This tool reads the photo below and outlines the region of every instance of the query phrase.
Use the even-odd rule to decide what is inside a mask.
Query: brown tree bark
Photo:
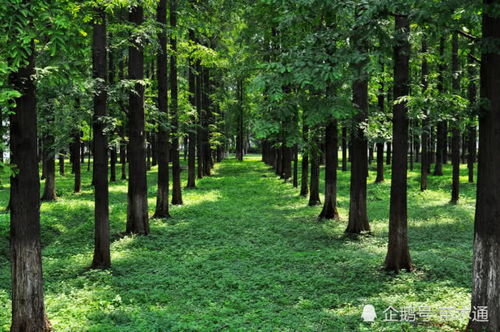
[[[454,204],[458,203],[459,197],[460,183],[459,179],[460,173],[460,148],[461,136],[459,124],[459,119],[458,115],[456,121],[453,122],[452,129],[452,184],[451,203]],[[455,32],[452,37],[452,88],[454,94],[459,94],[460,92],[459,64],[458,55],[458,34]]]
[[[309,206],[315,206],[321,204],[319,193],[319,187],[320,165],[319,145],[317,144],[317,140],[313,137],[313,143],[310,152],[310,162],[311,166],[310,179],[310,187]]]
[[[483,48],[481,59],[481,98],[487,99],[488,103],[481,103],[481,108],[479,112],[479,155],[476,209],[474,231],[473,284],[472,297],[472,309],[482,306],[486,306],[488,311],[488,322],[470,320],[466,331],[500,331],[500,275],[500,171],[500,156],[498,149],[500,142],[500,53],[499,47],[493,48]],[[482,39],[498,45],[500,38],[500,16],[489,16],[496,12],[486,7],[483,11],[483,29]],[[500,0],[484,0],[484,4],[492,9],[500,5]],[[473,312],[470,317],[474,317]]]
[[[59,173],[61,176],[65,176],[65,152],[64,150],[60,150],[58,154],[59,169]]]
[[[337,120],[330,120],[325,130],[325,154],[326,158],[325,169],[325,199],[322,211],[319,216],[319,219],[339,219],[339,215],[337,209],[337,179],[338,157],[338,124]]]
[[[106,82],[107,76],[107,39],[106,16],[103,8],[97,8],[93,26],[93,77],[96,81],[96,90],[94,96],[94,117],[93,121],[94,143],[94,178],[95,208],[95,244],[92,268],[105,269],[111,267],[110,249],[109,208],[108,175],[108,140],[105,133],[105,122],[102,118],[107,116],[107,86]]]
[[[406,102],[401,102],[393,106],[393,154],[390,208],[389,235],[388,250],[385,262],[385,269],[388,271],[393,271],[397,273],[402,269],[409,271],[413,268],[409,252],[407,229],[407,169],[408,133],[408,111]],[[410,47],[409,38],[410,28],[408,16],[399,14],[395,16],[395,27],[396,43],[394,47],[394,100],[409,94],[409,67]]]
[[[10,117],[10,135],[11,163],[17,166],[17,174],[10,179],[10,245],[12,284],[12,317],[11,332],[47,332],[52,330],[45,314],[40,237],[40,186],[37,156],[37,123],[35,86],[33,78],[35,74],[35,45],[33,39],[30,46],[27,64],[10,75],[9,81],[22,95],[15,100],[15,107]]]
[[[443,176],[443,165],[446,155],[446,145],[447,137],[446,139],[447,132],[446,125],[446,121],[439,121],[437,125],[437,133],[436,137],[437,141],[436,151],[435,166],[433,176]],[[446,68],[445,64],[442,61],[438,66],[438,84],[437,88],[440,94],[444,93],[444,72]],[[440,59],[444,59],[445,41],[443,37],[440,40],[440,44],[439,49]]]
[[[347,171],[347,164],[348,160],[347,153],[347,129],[344,124],[344,126],[342,126],[342,164],[341,168],[343,172]]]
[[[171,111],[172,143],[171,148],[172,152],[172,205],[183,205],[181,182],[181,172],[179,150],[179,140],[178,105],[178,89],[177,66],[177,39],[173,33],[170,39],[170,41],[172,52],[170,59],[170,73]],[[177,0],[170,0],[170,28],[175,31],[177,27]]]
[[[356,77],[352,85],[353,99],[353,103],[357,113],[354,117],[351,132],[350,140],[352,144],[351,153],[350,203],[348,224],[345,233],[357,234],[370,230],[367,213],[367,187],[368,165],[367,155],[368,147],[368,142],[362,125],[368,121],[368,83],[369,79],[368,74],[365,70],[368,59],[366,42],[361,38],[359,28],[355,28],[353,43],[354,47],[362,54],[360,59],[352,64]]]
[[[53,135],[49,133],[45,136],[44,148],[43,155],[44,153],[45,177],[45,182],[44,191],[41,200],[46,202],[50,201],[54,201],[57,199],[56,194],[56,184],[55,180],[56,176],[55,171],[55,154],[54,147],[55,139]]]
[[[474,164],[476,160],[476,149],[477,133],[476,126],[473,124],[476,117],[476,112],[471,110],[468,128],[467,129],[468,134],[467,137],[467,154],[468,176],[468,183],[474,183]],[[468,96],[469,102],[473,109],[476,105],[476,101],[477,87],[475,81],[475,77],[476,73],[474,68],[471,63],[469,63],[468,72],[469,77]],[[473,60],[469,60],[470,62]]]
[[[168,101],[167,72],[167,61],[168,57],[167,52],[167,0],[160,0],[157,9],[157,21],[161,28],[158,34],[159,46],[159,52],[157,53],[158,105],[159,111],[163,118],[159,125],[158,134],[158,173],[157,196],[154,218],[169,218],[169,151],[168,147],[169,134],[166,127],[166,121],[168,117]]]
[[[128,151],[129,169],[127,221],[126,233],[135,234],[147,235],[149,231],[147,192],[146,164],[145,141],[144,87],[141,83],[137,82],[129,93],[128,129],[129,137]],[[128,71],[129,79],[135,81],[144,79],[144,59],[143,46],[132,36],[129,48],[129,56]],[[133,6],[129,12],[129,21],[134,26],[140,26],[144,21],[144,12],[142,6]]]
[[[196,127],[194,127],[189,129],[188,146],[188,175],[187,188],[196,188],[196,147],[197,143],[196,134]],[[195,61],[190,57],[189,62],[188,72],[189,90],[190,94],[189,99],[192,107],[196,109],[196,82],[195,65]],[[189,38],[191,42],[195,43],[195,33],[193,29],[189,29]],[[196,117],[192,115],[191,120],[193,126],[196,125]]]
[[[73,159],[74,181],[74,192],[78,194],[81,190],[81,149],[80,144],[81,146],[81,139],[80,132],[78,129],[73,136],[72,148],[73,148]]]
[[[304,147],[302,148],[302,152],[301,175],[301,186],[300,195],[304,197],[307,197],[309,189],[308,182],[309,173],[308,175],[309,168],[309,152],[307,148],[308,142],[309,133],[309,129],[307,125],[303,124],[303,135]]]
[[[429,123],[428,112],[426,109],[424,112],[424,117],[422,121],[422,130],[421,139],[422,143],[421,166],[420,188],[421,192],[427,190],[428,182],[429,158],[429,153],[428,149],[429,143],[429,134],[430,128]],[[421,75],[422,93],[425,94],[428,88],[428,80],[429,68],[427,59],[426,54],[428,50],[425,38],[422,41],[422,45],[421,52],[423,55],[421,66]]]
[[[384,182],[384,142],[380,142],[376,144],[377,154],[377,174],[376,178],[375,183],[379,183]]]

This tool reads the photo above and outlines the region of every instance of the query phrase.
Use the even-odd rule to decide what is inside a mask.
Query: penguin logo
[[[375,318],[377,317],[375,309],[373,305],[365,305],[363,309],[363,311],[361,317],[362,318],[364,322],[374,322]]]

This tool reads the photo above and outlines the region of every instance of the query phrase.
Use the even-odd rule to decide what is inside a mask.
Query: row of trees
[[[11,224],[12,300],[12,331],[47,331],[51,329],[44,310],[40,239],[40,189],[39,166],[45,183],[41,201],[56,201],[56,159],[58,155],[60,175],[65,175],[64,162],[68,151],[75,181],[74,190],[77,194],[82,189],[81,168],[88,155],[88,167],[92,167],[92,184],[95,194],[95,248],[91,268],[104,269],[111,267],[108,186],[110,181],[117,181],[116,168],[119,160],[121,164],[121,180],[128,180],[127,234],[147,235],[150,231],[147,198],[147,170],[158,164],[157,202],[153,218],[170,218],[169,204],[183,205],[181,176],[180,149],[182,140],[188,161],[188,188],[196,188],[196,180],[210,175],[215,162],[222,160],[234,139],[231,117],[225,115],[238,107],[236,96],[226,87],[235,79],[228,74],[229,62],[220,55],[218,39],[226,35],[225,26],[212,16],[217,4],[194,1],[178,5],[176,0],[134,2],[112,1],[93,1],[83,4],[77,1],[10,1],[0,15],[0,21],[7,34],[0,42],[2,46],[1,77],[9,80],[1,85],[0,106],[4,114],[9,111],[10,169],[12,173],[10,202]]]
[[[64,153],[68,150],[75,179],[75,193],[81,190],[81,169],[85,155],[92,166],[95,197],[95,249],[92,267],[108,268],[110,264],[108,181],[116,181],[116,163],[121,161],[121,179],[128,179],[127,234],[149,234],[146,173],[149,166],[158,164],[157,199],[154,218],[170,218],[169,204],[182,204],[180,150],[186,152],[189,189],[196,187],[196,179],[210,175],[214,162],[220,160],[232,146],[240,160],[253,137],[262,141],[263,161],[273,166],[278,175],[298,187],[311,206],[320,204],[320,164],[325,163],[325,194],[320,219],[340,219],[336,202],[338,151],[342,152],[341,170],[347,171],[350,158],[350,205],[346,233],[358,234],[370,231],[366,202],[368,166],[376,152],[377,182],[384,181],[384,155],[392,167],[388,250],[385,262],[386,271],[412,270],[407,233],[407,170],[420,160],[421,190],[427,190],[429,174],[440,176],[450,150],[453,168],[451,202],[459,201],[459,166],[466,156],[472,182],[477,145],[476,130],[479,118],[479,161],[475,240],[473,306],[489,306],[491,321],[482,325],[472,320],[469,326],[473,331],[499,329],[498,274],[498,214],[500,181],[495,171],[500,165],[496,150],[500,101],[495,93],[499,88],[499,1],[383,1],[277,0],[255,1],[189,1],[165,0],[81,2],[65,0],[10,1],[0,16],[0,23],[7,33],[0,40],[0,78],[9,78],[0,91],[0,108],[9,113],[11,165],[11,255],[13,282],[12,331],[46,331],[51,328],[44,314],[39,223],[39,159],[45,182],[42,200],[55,200],[56,154],[60,161],[60,172],[64,174]],[[480,77],[481,100],[476,97]]]

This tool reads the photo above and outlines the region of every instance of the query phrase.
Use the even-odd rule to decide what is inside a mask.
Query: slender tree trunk
[[[386,145],[387,145],[386,160],[386,165],[391,165],[392,159],[392,142],[387,142]]]
[[[112,182],[116,182],[116,172],[117,154],[117,150],[116,145],[113,144],[110,149],[110,181]]]
[[[59,169],[59,173],[61,176],[65,176],[65,154],[64,150],[60,150],[58,155]]]
[[[384,142],[380,142],[376,144],[377,152],[377,174],[376,178],[375,183],[379,183],[384,182]]]
[[[238,118],[237,132],[236,145],[236,159],[243,162],[244,150],[244,144],[243,140],[244,134],[244,128],[243,124],[244,122],[243,93],[244,88],[243,87],[243,80],[238,78],[238,85],[237,89],[238,97],[238,111],[239,109]]]
[[[192,127],[194,128],[190,128],[188,144],[189,144],[188,151],[188,175],[187,188],[196,188],[196,147],[197,143],[196,134],[196,127]],[[190,97],[189,98],[192,107],[196,109],[196,76],[194,70],[195,62],[191,57],[189,60],[188,76]],[[195,34],[194,30],[190,29],[189,34],[190,41],[194,43],[195,41]],[[196,122],[196,118],[191,116],[191,121],[195,126]]]
[[[456,204],[459,199],[459,189],[460,183],[459,179],[460,173],[460,150],[461,134],[459,125],[456,120],[452,126],[452,165],[453,169],[452,174],[452,186],[451,203]],[[455,31],[452,38],[452,85],[453,93],[458,94],[460,93],[460,86],[458,54],[458,35]]]
[[[128,153],[129,167],[128,196],[127,222],[126,233],[147,235],[149,231],[147,192],[146,163],[145,142],[144,87],[141,83],[137,82],[129,93],[128,129],[129,137]],[[144,80],[144,59],[143,46],[132,36],[131,40],[132,44],[129,47],[129,55],[128,74],[130,80]],[[129,12],[129,20],[132,25],[137,27],[143,24],[144,20],[143,6],[133,6]]]
[[[73,137],[73,153],[74,157],[73,161],[74,173],[74,192],[78,194],[81,190],[81,157],[80,152],[81,154],[81,147],[80,149],[81,142],[80,131],[77,131]]]
[[[413,268],[409,252],[407,229],[407,162],[408,140],[408,123],[407,106],[406,102],[402,102],[393,106],[393,144],[394,150],[393,154],[390,209],[389,232],[388,252],[385,261],[385,270],[390,271],[398,272],[402,269],[409,271]],[[409,94],[409,67],[410,47],[409,38],[410,28],[408,16],[404,15],[396,15],[395,20],[396,44],[394,48],[394,100]]]
[[[338,157],[338,124],[337,120],[330,120],[325,130],[325,147],[326,151],[325,176],[325,199],[323,207],[318,219],[339,219],[339,215],[337,209],[337,179]]]
[[[428,149],[429,143],[429,130],[430,132],[429,123],[428,112],[427,108],[424,112],[424,118],[422,121],[422,132],[421,136],[422,144],[421,167],[420,188],[421,192],[427,190],[428,182],[429,158],[429,153]],[[422,47],[421,52],[423,56],[421,67],[421,75],[422,93],[425,94],[428,88],[428,79],[429,69],[428,62],[426,56],[427,50],[427,43],[424,36],[422,43]]]
[[[146,136],[146,170],[149,171],[151,170],[152,164],[152,157],[151,138],[151,133],[147,133]]]
[[[127,162],[126,157],[127,145],[125,139],[125,126],[121,126],[123,127],[120,127],[120,154],[121,174],[121,179],[126,181],[127,177]]]
[[[500,53],[499,48],[483,48],[481,60],[481,97],[489,101],[481,104],[481,108],[479,112],[479,157],[477,187],[477,194],[474,235],[473,281],[471,318],[475,317],[474,312],[484,306],[488,312],[487,323],[471,319],[466,331],[500,331],[500,268],[500,154],[498,150],[500,143]],[[484,0],[484,4],[491,7],[483,11],[483,30],[482,39],[497,43],[500,39],[500,19],[498,15],[492,17],[490,13],[496,13],[493,8],[500,6],[500,0]]]
[[[10,181],[10,246],[12,281],[12,317],[11,332],[48,332],[51,328],[45,315],[40,236],[40,212],[39,208],[40,188],[37,157],[37,124],[35,86],[33,79],[35,75],[35,45],[33,39],[30,45],[30,54],[27,60],[27,64],[10,75],[9,79],[11,83],[22,95],[16,99],[15,107],[10,117],[10,135],[11,163],[17,165],[17,171]]]
[[[55,201],[57,197],[56,196],[56,184],[55,180],[56,176],[55,171],[55,153],[53,145],[55,140],[53,134],[47,134],[44,146],[44,151],[45,169],[46,173],[44,191],[41,200],[44,201]]]
[[[157,134],[154,132],[152,132],[151,135],[151,144],[152,162],[152,166],[157,166],[158,164],[158,157],[157,138]]]
[[[434,172],[434,176],[443,176],[443,163],[445,163],[446,153],[446,131],[447,133],[446,125],[446,121],[439,121],[437,125],[437,137],[436,158]],[[437,88],[440,94],[444,93],[444,72],[446,68],[445,63],[441,62],[438,67],[438,84]],[[445,41],[443,37],[440,40],[440,45],[439,49],[440,59],[444,59],[445,45]]]
[[[319,193],[319,183],[320,169],[319,152],[319,148],[316,144],[316,140],[314,140],[315,147],[314,145],[311,148],[310,154],[311,164],[310,189],[309,206],[315,206],[321,204]]]
[[[473,184],[474,180],[474,164],[476,160],[476,128],[474,124],[473,124],[476,117],[475,112],[471,112],[470,119],[468,127],[468,136],[467,140],[468,150],[467,158],[468,172],[468,182]],[[470,82],[468,88],[468,97],[470,105],[473,107],[476,105],[476,99],[477,89],[475,81],[475,70],[473,66],[469,65],[469,78]]]
[[[344,126],[342,126],[342,170],[343,172],[347,171],[347,163],[348,159],[347,154],[347,128]]]
[[[202,68],[199,60],[196,64],[197,71],[196,82],[196,103],[198,119],[197,134],[197,142],[196,140],[197,148],[197,175],[198,179],[203,178],[203,168],[204,170],[203,162],[204,164],[203,155],[203,133],[204,129],[203,126],[204,122],[203,99],[203,81]]]
[[[160,0],[157,9],[157,21],[161,28],[158,34],[159,48],[157,55],[158,101],[159,112],[163,115],[163,121],[160,123],[158,133],[158,181],[156,206],[154,218],[169,218],[169,152],[168,145],[169,135],[165,122],[168,117],[168,106],[167,67],[167,16],[167,0]]]
[[[296,188],[298,187],[298,147],[296,144],[293,148],[293,187]]]
[[[300,195],[304,197],[307,197],[308,193],[308,181],[309,173],[308,175],[309,167],[309,152],[307,148],[306,147],[308,144],[308,134],[309,130],[307,126],[304,123],[303,128],[303,136],[304,146],[302,150],[301,176],[301,188]]]
[[[173,34],[170,41],[172,52],[170,59],[170,80],[171,102],[171,116],[172,138],[172,178],[173,182],[172,191],[172,205],[183,205],[181,182],[181,172],[179,150],[179,134],[178,111],[178,89],[177,66],[177,39]],[[177,0],[170,0],[170,28],[175,31],[177,28]]]

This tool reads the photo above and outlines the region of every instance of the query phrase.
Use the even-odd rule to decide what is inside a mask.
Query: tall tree
[[[145,139],[144,93],[144,87],[141,81],[144,79],[144,57],[143,46],[137,38],[132,37],[129,49],[129,56],[128,69],[129,79],[135,81],[134,88],[129,93],[128,129],[129,135],[128,155],[129,165],[128,198],[127,221],[126,232],[145,235],[149,233],[146,168]],[[129,20],[132,25],[139,27],[143,24],[144,18],[144,11],[142,6],[134,6],[130,9],[129,16]]]
[[[10,117],[10,135],[11,163],[16,165],[17,172],[10,180],[10,244],[12,283],[12,319],[11,332],[23,332],[30,331],[43,332],[50,331],[50,325],[45,315],[40,236],[40,186],[37,156],[37,136],[36,89],[34,82],[35,72],[35,42],[32,38],[27,49],[28,57],[23,65],[15,72],[11,73],[9,80],[21,96],[15,100],[15,107]],[[21,3],[27,8],[30,13],[28,0]]]
[[[425,110],[423,115],[421,141],[422,146],[421,165],[420,191],[424,191],[427,190],[428,181],[428,173],[430,161],[429,160],[428,145],[429,147],[429,133],[430,129],[429,124],[429,115],[427,110]],[[428,81],[429,69],[427,57],[427,42],[424,35],[422,42],[421,53],[422,53],[421,72],[421,77],[422,93],[424,96],[428,89]]]
[[[390,203],[389,237],[388,250],[385,262],[385,270],[399,272],[401,269],[412,270],[412,264],[409,252],[407,230],[407,169],[408,133],[408,111],[406,101],[399,101],[398,98],[409,95],[409,67],[410,47],[409,38],[410,28],[408,16],[401,14],[396,14],[395,19],[395,36],[394,57],[394,99],[398,102],[393,105],[393,149],[392,172]]]
[[[177,38],[176,34],[177,22],[177,0],[170,0],[170,28],[174,31],[171,35],[170,42],[172,52],[170,58],[170,80],[171,102],[171,107],[172,147],[172,178],[173,182],[172,193],[172,204],[177,205],[183,205],[181,182],[181,172],[179,150],[179,126],[178,103],[178,89],[177,66]]]
[[[368,121],[368,82],[369,78],[366,69],[368,59],[366,54],[367,50],[366,40],[361,34],[361,27],[357,26],[354,30],[353,35],[353,44],[358,55],[357,59],[352,65],[356,76],[352,85],[353,99],[353,103],[357,113],[354,117],[353,126],[351,130],[351,140],[352,146],[350,153],[352,157],[351,164],[350,195],[349,220],[346,233],[360,233],[364,231],[370,231],[369,221],[368,223],[366,196],[367,192],[368,160],[367,161],[368,142],[362,125]],[[356,16],[359,16],[359,11]]]
[[[187,188],[196,188],[196,146],[197,144],[196,131],[195,127],[189,129],[188,142],[188,175]],[[194,59],[190,56],[188,66],[188,76],[189,90],[190,94],[189,99],[191,106],[196,110],[196,84],[195,63]],[[195,43],[195,33],[193,29],[189,29],[189,36],[190,42]],[[193,125],[196,124],[196,116],[191,116],[191,121]]]
[[[452,184],[451,203],[454,204],[458,202],[459,198],[459,189],[460,183],[459,179],[460,175],[460,151],[461,137],[459,121],[459,117],[458,115],[452,125]],[[460,94],[460,89],[459,65],[458,52],[459,48],[458,41],[458,34],[455,32],[452,37],[452,89],[454,94]],[[456,110],[457,114],[458,110]]]
[[[159,124],[158,135],[158,182],[156,208],[154,218],[169,218],[169,151],[168,147],[169,143],[169,135],[166,124],[168,117],[168,107],[167,66],[167,4],[167,0],[160,0],[157,9],[157,21],[161,28],[158,34],[159,46],[159,51],[157,55],[158,103],[159,110],[163,117]]]
[[[481,60],[481,95],[487,102],[481,103],[479,115],[479,145],[477,195],[474,234],[473,280],[472,301],[473,310],[481,306],[486,306],[489,313],[487,323],[471,319],[467,329],[474,332],[485,331],[500,331],[500,325],[500,271],[500,171],[500,156],[498,149],[500,142],[500,50],[500,18],[494,8],[499,8],[500,0],[484,0],[482,36],[484,41]]]
[[[104,269],[111,267],[109,229],[109,204],[108,181],[108,140],[105,132],[107,111],[107,38],[106,15],[103,7],[95,8],[95,14],[93,26],[93,42],[92,46],[93,60],[93,77],[95,81],[96,90],[94,96],[94,116],[93,120],[94,142],[94,176],[95,206],[95,243],[92,267]]]
[[[302,134],[304,147],[302,148],[302,152],[301,175],[301,186],[300,195],[304,197],[308,196],[308,183],[309,161],[309,153],[307,148],[306,147],[308,143],[308,134],[309,130],[307,125],[303,124]]]

